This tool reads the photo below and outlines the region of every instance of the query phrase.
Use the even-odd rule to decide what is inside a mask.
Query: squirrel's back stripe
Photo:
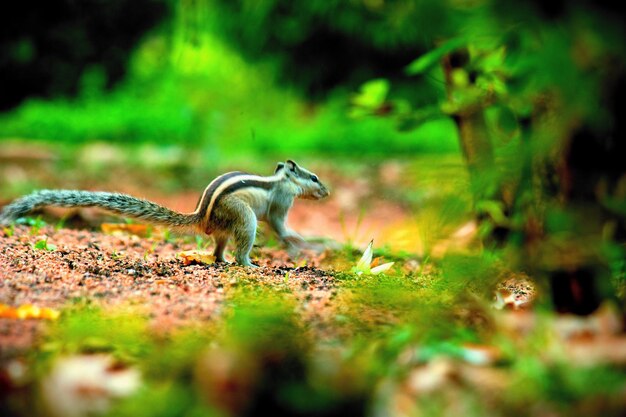
[[[218,187],[222,184],[229,179],[239,175],[250,175],[244,172],[236,171],[223,174],[214,179],[205,189],[198,202],[195,209],[194,213],[205,213],[213,195]]]
[[[281,177],[277,175],[266,177],[239,172],[231,172],[221,176],[212,181],[206,189],[196,209],[195,213],[203,213],[206,220],[210,219],[213,208],[221,198],[236,191],[246,188],[260,188],[270,190],[276,182],[280,181]]]

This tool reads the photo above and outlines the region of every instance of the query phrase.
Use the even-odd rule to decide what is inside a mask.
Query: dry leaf
[[[9,306],[4,304],[0,304],[0,318],[17,318],[17,313],[15,308]]]
[[[144,224],[135,224],[113,223],[104,223],[101,225],[101,229],[104,233],[113,235],[120,234],[127,234],[134,235],[142,237],[146,237],[152,233],[152,227]]]
[[[188,251],[179,252],[178,256],[182,259],[184,265],[197,264],[202,264],[207,265],[215,263],[215,256],[207,251],[192,250]]]
[[[370,265],[371,268],[373,268],[377,266],[382,262],[383,258],[379,256],[373,259]]]
[[[54,320],[58,319],[60,312],[54,309],[38,307],[30,304],[25,304],[18,307],[17,308],[2,304],[0,304],[0,318],[11,318],[24,320],[25,319],[43,319]]]

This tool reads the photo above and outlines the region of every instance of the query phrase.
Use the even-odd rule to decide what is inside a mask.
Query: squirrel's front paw
[[[260,266],[254,264],[248,259],[246,260],[238,260],[238,262],[237,262],[240,266],[247,267],[251,267],[256,268]]]

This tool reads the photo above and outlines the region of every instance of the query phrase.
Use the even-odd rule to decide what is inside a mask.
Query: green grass
[[[146,39],[136,51],[126,80],[113,91],[103,90],[103,78],[96,67],[84,75],[80,94],[74,99],[60,98],[50,100],[30,99],[11,112],[0,115],[0,138],[18,138],[68,144],[104,142],[128,145],[149,143],[161,146],[177,146],[202,156],[207,160],[235,156],[241,153],[299,155],[317,154],[383,156],[422,152],[458,152],[457,136],[452,122],[448,120],[432,121],[409,133],[401,133],[392,119],[372,117],[354,119],[349,116],[349,91],[337,91],[321,103],[310,103],[287,88],[276,86],[268,66],[250,64],[208,34],[200,46],[180,42],[168,47],[165,35],[157,33]],[[163,65],[163,58],[170,60]]]
[[[347,276],[339,277],[340,292],[357,293],[357,297],[341,301],[362,315],[384,310],[403,316],[403,320],[372,325],[364,332],[360,322],[338,320],[337,326],[349,326],[351,336],[331,343],[313,338],[295,312],[293,301],[286,295],[262,289],[237,290],[231,297],[222,320],[209,325],[184,328],[164,338],[150,333],[146,319],[131,312],[104,311],[80,303],[65,311],[60,320],[52,326],[34,358],[40,377],[46,374],[57,356],[74,353],[110,353],[122,363],[138,367],[142,374],[142,387],[131,396],[116,402],[109,415],[131,416],[219,415],[231,406],[229,386],[235,386],[246,394],[239,398],[255,410],[322,416],[341,410],[359,415],[371,406],[382,406],[388,397],[380,397],[375,390],[381,383],[394,384],[407,378],[407,369],[422,369],[427,364],[447,358],[455,363],[464,362],[464,343],[485,343],[484,336],[455,321],[450,305],[435,299],[437,295],[402,276],[356,278]],[[580,415],[595,410],[614,410],[626,378],[621,370],[605,366],[578,367],[545,359],[537,348],[547,342],[542,329],[527,337],[527,344],[512,349],[509,340],[495,338],[491,342],[509,353],[496,372],[504,372],[502,383],[510,386],[501,397],[485,402],[481,387],[465,388],[462,380],[444,385],[451,389],[461,389],[464,394],[454,399],[457,405],[463,407],[481,404],[479,415],[495,416],[524,413],[529,403],[543,410],[557,410],[568,415]],[[437,415],[448,401],[444,391],[438,390],[427,396],[418,396],[415,403]],[[412,352],[412,366],[405,363],[408,352]]]

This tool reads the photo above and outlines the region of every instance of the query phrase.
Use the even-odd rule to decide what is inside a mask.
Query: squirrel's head
[[[275,173],[283,172],[287,179],[299,188],[300,192],[299,197],[307,199],[321,199],[327,197],[330,193],[326,187],[319,179],[317,175],[296,164],[293,160],[288,160],[285,162],[278,162]]]

